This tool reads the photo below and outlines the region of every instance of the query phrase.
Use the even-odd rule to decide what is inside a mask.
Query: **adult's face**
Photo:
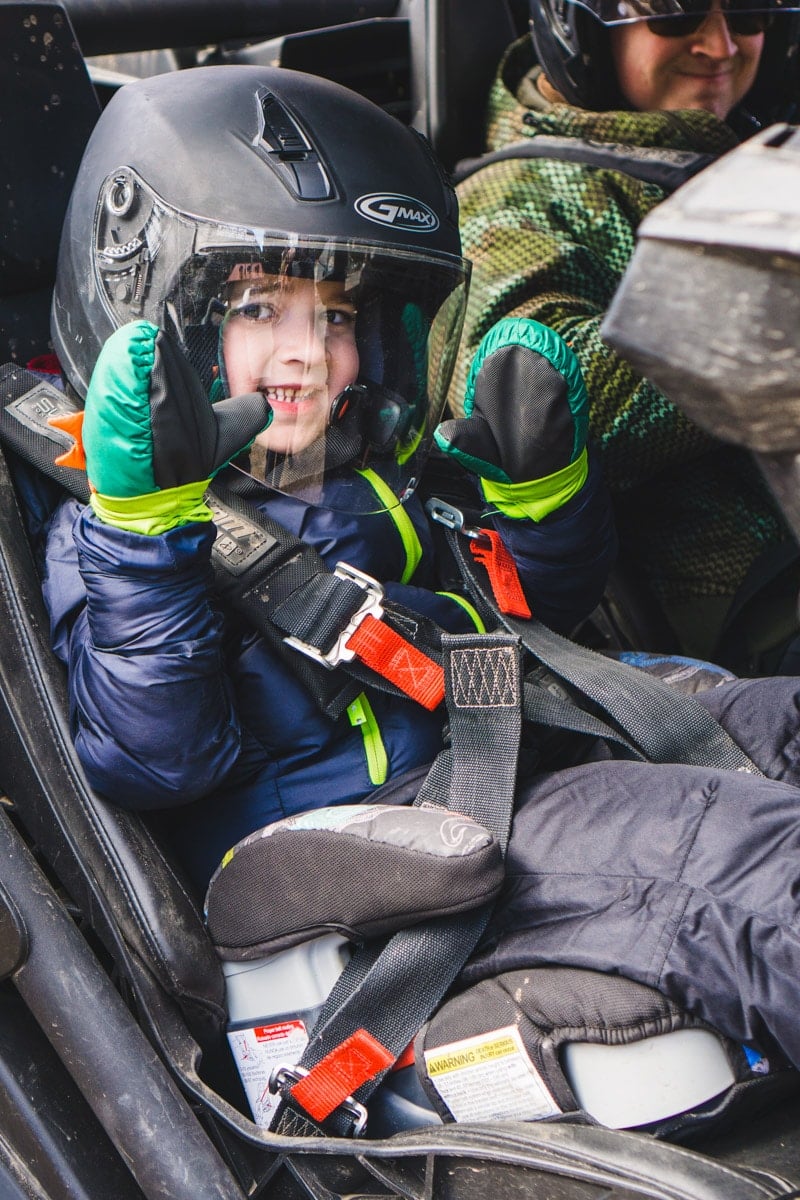
[[[754,83],[764,42],[764,32],[745,35],[734,33],[730,30],[718,0],[714,0],[713,7],[695,32],[679,37],[664,36],[653,32],[646,20],[610,29],[612,54],[621,91],[631,106],[640,111],[653,110],[703,109],[724,120]]]

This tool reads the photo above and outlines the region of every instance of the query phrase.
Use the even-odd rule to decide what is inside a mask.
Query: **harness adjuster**
[[[371,576],[344,562],[338,562],[332,574],[339,578],[356,584],[365,591],[365,599],[353,614],[333,645],[327,652],[323,652],[317,647],[295,636],[284,637],[285,643],[322,665],[331,670],[343,663],[352,661],[356,656],[356,652],[348,647],[347,643],[368,615],[380,620],[384,614],[383,604],[384,590],[381,584]]]
[[[489,543],[486,533],[479,528],[466,525],[463,512],[454,506],[439,498],[434,497],[425,502],[425,511],[433,521],[476,542]]]
[[[515,562],[497,531],[466,526],[463,511],[438,498],[434,497],[426,502],[425,508],[432,521],[442,525],[454,534],[460,534],[468,538],[471,555],[485,567],[496,605],[500,613],[530,619],[532,614],[521,584]]]
[[[284,1093],[288,1090],[290,1097],[292,1087],[310,1074],[309,1070],[298,1065],[284,1064],[277,1064],[271,1072],[268,1084],[268,1090],[272,1095],[280,1094],[286,1102],[287,1097]],[[344,1113],[352,1123],[352,1129],[349,1135],[355,1138],[360,1137],[366,1129],[368,1114],[366,1107],[351,1095],[344,1098],[333,1112]]]

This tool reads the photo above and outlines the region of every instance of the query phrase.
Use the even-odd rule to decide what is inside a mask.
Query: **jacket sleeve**
[[[533,617],[557,632],[569,634],[590,614],[602,598],[617,552],[617,540],[610,501],[599,466],[590,454],[590,470],[584,486],[571,500],[539,522],[511,519],[496,513],[490,520],[513,557]]]
[[[559,633],[570,634],[592,611],[601,599],[617,553],[617,540],[609,495],[597,462],[590,453],[589,473],[583,488],[563,506],[540,521],[508,518],[496,513],[482,517],[476,523],[496,529],[514,559],[520,581],[533,616]],[[410,585],[391,584],[385,589],[389,598],[433,619],[450,632],[474,632],[476,625],[474,610],[462,597],[455,599],[459,589],[451,585],[446,595]],[[473,490],[475,505],[485,505],[476,482],[465,474],[465,483]]]
[[[54,650],[68,664],[71,731],[76,749],[91,785],[121,806],[138,810],[186,803],[209,792],[228,773],[239,752],[240,732],[222,654],[222,621],[209,600],[209,559],[214,527],[194,523],[154,538],[133,534],[103,524],[87,509],[69,501],[56,514],[48,536],[44,593],[50,616]]]
[[[463,253],[474,262],[459,363],[449,397],[452,409],[461,413],[468,366],[484,334],[502,317],[531,317],[559,331],[578,357],[591,399],[590,430],[600,449],[604,473],[612,492],[631,488],[672,463],[699,457],[714,443],[600,339],[600,326],[634,248],[636,228],[646,212],[664,197],[660,188],[612,172],[573,163],[517,159],[488,165],[465,180],[459,188]],[[646,436],[647,454],[641,451]]]

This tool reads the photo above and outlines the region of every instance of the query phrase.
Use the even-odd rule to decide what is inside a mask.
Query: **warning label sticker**
[[[256,1124],[268,1128],[280,1097],[270,1093],[268,1085],[272,1070],[279,1065],[293,1065],[299,1061],[308,1042],[308,1037],[305,1024],[300,1019],[228,1031],[228,1039]]]
[[[559,1107],[528,1055],[516,1026],[510,1026],[424,1052],[427,1072],[436,1090],[457,1121],[478,1121],[490,1119],[534,1120],[560,1112]]]

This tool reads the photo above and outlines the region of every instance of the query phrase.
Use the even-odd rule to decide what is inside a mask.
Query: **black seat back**
[[[480,154],[484,148],[484,131],[487,99],[502,54],[520,30],[515,0],[400,0],[399,13],[407,11],[410,22],[412,85],[415,113],[413,123],[429,137],[438,155],[449,170],[463,158]]]
[[[50,297],[55,275],[59,238],[68,200],[84,147],[99,113],[99,105],[65,11],[60,4],[26,1],[0,3],[0,176],[3,182],[0,215],[0,361],[23,363],[48,350]]]
[[[0,786],[9,798],[20,827],[42,855],[91,928],[98,935],[136,991],[138,981],[146,981],[147,995],[152,985],[182,1011],[186,1022],[201,1042],[217,1036],[225,1021],[224,986],[219,962],[208,939],[197,906],[145,823],[137,815],[113,807],[90,789],[76,756],[69,728],[65,672],[49,647],[49,624],[41,593],[41,586],[6,456],[0,454],[0,625],[4,632],[0,653]],[[0,392],[4,398],[16,388],[15,369],[0,369]]]

